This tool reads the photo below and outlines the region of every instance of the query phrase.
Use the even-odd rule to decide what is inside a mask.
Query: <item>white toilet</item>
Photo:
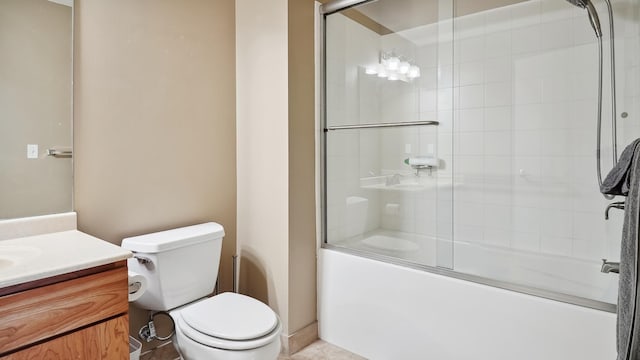
[[[168,311],[175,322],[175,342],[185,359],[206,360],[210,359],[239,360],[276,360],[280,351],[281,324],[276,314],[267,305],[250,297],[234,293],[225,293],[208,298],[212,292],[217,278],[224,229],[221,225],[213,222],[123,239],[122,247],[134,252],[134,257],[128,260],[128,269],[144,276],[148,284],[147,291],[134,303],[141,308],[157,311]]]

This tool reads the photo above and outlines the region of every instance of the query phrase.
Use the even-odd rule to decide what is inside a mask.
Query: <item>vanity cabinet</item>
[[[128,331],[128,287],[126,261],[119,262],[0,289],[0,360],[33,359],[103,359],[124,360],[129,358]]]

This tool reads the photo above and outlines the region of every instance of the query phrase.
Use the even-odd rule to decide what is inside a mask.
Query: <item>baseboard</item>
[[[314,322],[293,334],[289,335],[282,335],[282,355],[292,355],[309,345],[318,339],[318,324],[316,320]]]

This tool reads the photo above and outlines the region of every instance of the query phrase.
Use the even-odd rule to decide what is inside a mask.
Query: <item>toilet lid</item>
[[[271,308],[259,301],[244,295],[233,293],[224,293],[188,306],[181,311],[182,319],[192,328],[206,335],[217,338],[236,341],[257,339],[272,332],[278,326],[278,318]]]

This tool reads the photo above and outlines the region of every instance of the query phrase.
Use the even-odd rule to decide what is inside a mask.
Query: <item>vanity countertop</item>
[[[103,265],[127,259],[133,255],[130,251],[77,230],[65,231],[5,240],[0,241],[0,288],[37,280]]]

